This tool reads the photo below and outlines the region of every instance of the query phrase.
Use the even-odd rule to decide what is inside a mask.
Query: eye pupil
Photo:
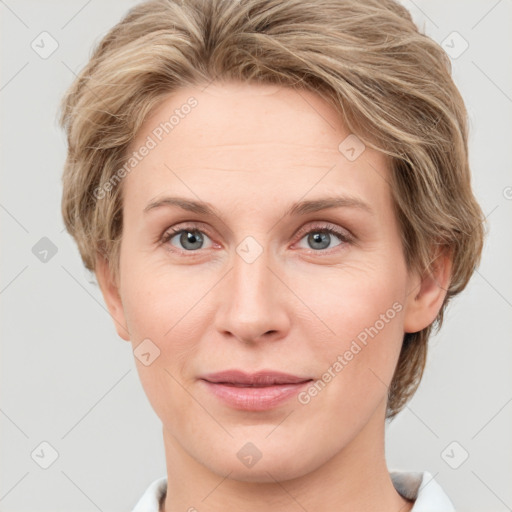
[[[330,241],[330,237],[329,233],[325,233],[315,232],[314,234],[310,234],[309,237],[309,241],[313,243],[314,244],[321,244],[321,247],[315,246],[317,247],[311,247],[316,250],[320,249],[324,249],[329,246]]]
[[[197,249],[201,246],[203,241],[201,236],[198,231],[184,231],[180,238],[180,242],[186,250],[192,250]],[[188,243],[193,244],[199,244],[199,246],[189,247],[187,245]]]
[[[185,228],[174,231],[174,235],[169,235],[166,240],[168,242],[172,245],[176,243],[183,249],[186,251],[196,251],[202,248],[204,241],[204,237],[201,230],[190,227],[189,229]],[[318,228],[310,231],[307,235],[307,244],[315,251],[321,251],[329,247],[332,241],[332,236],[341,238],[342,242],[340,245],[343,245],[343,236],[336,231],[325,228]],[[172,242],[173,238],[178,238],[178,242]]]

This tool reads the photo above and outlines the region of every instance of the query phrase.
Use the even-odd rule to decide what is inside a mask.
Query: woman
[[[365,511],[454,510],[448,497],[428,473],[388,472],[384,452],[384,420],[393,418],[414,394],[424,370],[429,335],[452,297],[464,289],[478,263],[482,246],[482,214],[470,188],[465,105],[451,78],[449,60],[437,44],[419,32],[405,9],[393,1],[293,0],[160,0],[139,4],[105,36],[63,100],[62,125],[67,131],[69,150],[64,173],[63,215],[67,228],[78,244],[85,266],[95,273],[119,336],[132,344],[142,386],[162,423],[168,474],[148,487],[134,511],[308,510]]]

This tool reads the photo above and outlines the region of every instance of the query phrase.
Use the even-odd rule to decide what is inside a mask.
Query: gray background
[[[130,510],[151,481],[166,474],[160,423],[148,403],[140,385],[129,344],[118,338],[94,280],[84,269],[73,241],[64,231],[60,215],[61,175],[65,154],[65,139],[56,122],[57,103],[77,72],[85,65],[92,47],[135,1],[131,0],[104,2],[97,0],[50,1],[0,0],[1,36],[0,100],[1,104],[1,160],[0,223],[2,231],[0,288],[1,314],[1,408],[0,511],[113,511]],[[427,369],[419,391],[403,412],[387,428],[387,455],[390,469],[430,471],[461,511],[512,511],[512,371],[512,312],[512,245],[511,241],[512,177],[510,166],[512,147],[512,1],[403,1],[423,30],[452,53],[453,75],[466,101],[471,121],[470,151],[475,191],[490,224],[482,265],[465,292],[449,307],[445,326],[432,341]],[[45,52],[52,48],[44,30],[59,44],[53,55],[43,57],[30,46],[45,37]],[[40,443],[49,442],[59,456],[47,470],[39,466],[52,463],[51,450]]]

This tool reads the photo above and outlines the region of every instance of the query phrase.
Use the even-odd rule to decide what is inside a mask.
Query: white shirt
[[[411,512],[455,512],[453,505],[443,490],[429,472],[417,472],[391,471],[390,474],[393,484],[398,493],[404,497],[411,500],[415,500]],[[167,478],[163,477],[152,482],[135,506],[132,512],[159,512],[160,502],[165,497],[167,486]]]

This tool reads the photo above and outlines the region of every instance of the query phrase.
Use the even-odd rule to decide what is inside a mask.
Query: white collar
[[[420,472],[390,471],[390,476],[397,492],[405,498],[414,500],[414,505],[410,512],[455,512],[454,506],[444,491],[429,472]]]
[[[410,512],[455,512],[453,505],[448,497],[440,486],[435,480],[430,473],[424,472],[390,471],[390,476],[397,492],[407,499],[415,500],[413,507]],[[151,483],[136,505],[132,512],[159,512],[159,507],[160,501],[165,495],[167,487],[167,477],[161,477]]]

